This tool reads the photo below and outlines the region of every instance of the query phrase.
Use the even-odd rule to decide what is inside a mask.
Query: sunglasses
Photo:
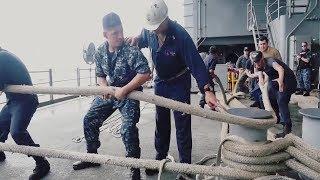
[[[301,47],[308,47],[306,45],[302,45]]]

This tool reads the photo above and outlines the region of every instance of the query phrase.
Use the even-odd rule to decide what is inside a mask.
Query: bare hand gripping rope
[[[256,121],[256,120],[249,118],[240,117],[228,114],[222,114],[217,112],[205,110],[201,108],[169,99],[155,95],[142,92],[138,91],[132,91],[127,97],[131,99],[148,102],[153,104],[171,109],[182,112],[206,118],[207,119],[234,124],[242,125],[248,127],[260,129],[264,129],[268,128],[272,126],[276,123],[276,119],[268,119]],[[8,92],[26,94],[62,94],[85,95],[100,95],[107,94],[114,95],[116,87],[68,87],[40,87],[20,85],[8,85],[3,91]]]

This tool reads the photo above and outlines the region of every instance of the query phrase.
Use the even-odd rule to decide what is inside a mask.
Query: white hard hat
[[[145,28],[149,30],[156,30],[165,19],[167,18],[168,14],[168,8],[164,1],[162,0],[150,0],[146,10],[145,23]]]

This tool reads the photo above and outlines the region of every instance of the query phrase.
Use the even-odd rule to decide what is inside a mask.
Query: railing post
[[[280,0],[278,0],[278,19],[280,19]]]
[[[92,77],[91,72],[92,74],[91,64],[89,70],[90,86],[92,86]]]
[[[95,85],[97,85],[97,79],[96,72],[96,68],[95,70]]]
[[[77,68],[76,73],[77,71],[77,86],[80,86],[80,68]]]
[[[318,104],[318,108],[320,108],[320,68],[319,66],[318,75],[319,75],[318,80],[318,98],[319,100]]]
[[[50,68],[48,72],[49,74],[49,86],[52,87],[53,86],[53,82],[52,69]],[[53,98],[53,94],[50,94],[50,101],[51,101],[55,100]]]

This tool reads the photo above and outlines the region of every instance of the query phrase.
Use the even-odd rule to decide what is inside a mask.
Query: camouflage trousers
[[[139,138],[138,129],[136,126],[139,120],[140,116],[140,105],[139,101],[129,99],[125,99],[121,101],[119,101],[114,98],[104,100],[100,97],[96,97],[93,102],[89,110],[84,118],[84,133],[87,144],[87,152],[94,152],[100,147],[99,134],[100,133],[99,129],[102,125],[105,120],[118,108],[122,116],[122,123],[121,130],[122,140],[125,146],[126,152],[126,157],[140,158],[141,151],[139,145]]]
[[[307,69],[301,69],[297,71],[297,78],[298,84],[298,88],[300,91],[304,91],[304,90],[308,92],[312,91],[311,90],[311,69],[309,68],[305,68]]]

